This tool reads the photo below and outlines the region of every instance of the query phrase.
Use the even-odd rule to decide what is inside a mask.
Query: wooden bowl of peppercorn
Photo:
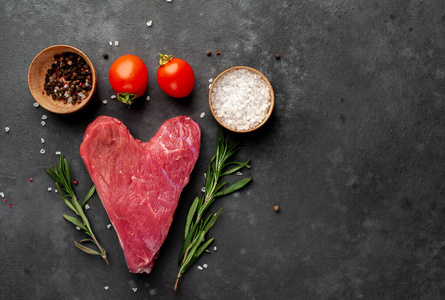
[[[97,87],[97,76],[93,65],[89,58],[80,50],[74,47],[66,45],[56,45],[47,48],[40,52],[33,60],[29,68],[28,77],[28,84],[32,95],[37,102],[48,111],[60,114],[66,114],[78,111],[87,105],[94,95]]]

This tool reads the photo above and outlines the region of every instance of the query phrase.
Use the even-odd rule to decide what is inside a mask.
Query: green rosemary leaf
[[[188,214],[186,221],[186,225],[184,235],[184,239],[186,239],[189,231],[190,225],[195,214],[198,206],[199,201],[199,197],[196,197],[194,201],[193,202]]]
[[[206,249],[210,244],[211,243],[213,242],[214,238],[212,238],[208,240],[202,245],[198,248],[195,254],[196,257],[199,257],[202,253],[202,252],[206,250]]]
[[[64,214],[62,214],[65,219],[70,222],[76,226],[77,226],[86,231],[88,231],[88,230],[85,226],[84,224],[83,224],[77,219],[71,216]]]
[[[231,162],[226,164],[225,166],[231,165],[232,164],[236,164],[237,166],[233,168],[228,170],[221,174],[221,176],[229,175],[234,173],[245,167],[247,168],[251,168],[250,167],[248,164],[250,160],[250,159],[243,163],[241,162]]]
[[[75,241],[74,242],[75,246],[82,251],[88,254],[97,255],[102,256],[102,253],[96,251],[88,247],[84,246],[80,244]]]
[[[223,209],[222,207],[211,219],[206,225],[203,231],[203,232],[207,233],[213,226],[215,223],[217,219],[221,213]]]
[[[89,233],[90,232],[92,231],[88,220],[79,202],[77,199],[73,198],[74,205],[77,211],[83,222],[88,229]]]
[[[89,190],[83,201],[82,206],[83,208],[85,205],[88,201],[94,194],[96,190],[95,185],[93,185]]]
[[[79,241],[82,242],[90,242],[94,243],[94,240],[90,239],[83,239]]]
[[[229,194],[234,192],[242,188],[243,187],[253,179],[251,178],[244,178],[239,181],[235,183],[223,190],[216,194],[215,196],[221,196]]]
[[[64,202],[71,210],[77,214],[78,214],[77,211],[73,205],[67,200],[62,196]]]

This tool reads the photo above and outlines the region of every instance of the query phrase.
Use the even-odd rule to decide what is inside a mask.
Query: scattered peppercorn
[[[209,56],[211,56],[211,51],[207,50],[209,51],[206,51],[206,55]]]
[[[108,59],[109,58],[108,54],[104,53],[106,54],[103,54],[103,58],[106,59]]]
[[[12,203],[9,203],[9,206],[7,207],[11,208],[12,207]]]
[[[72,182],[76,185],[79,183],[77,182],[79,181],[75,180]]]
[[[280,207],[277,205],[275,205],[274,208],[275,211],[278,212],[280,211]]]
[[[30,178],[30,182],[34,181],[33,180],[33,178]]]
[[[3,202],[6,202],[6,198],[5,199],[4,197]]]
[[[278,61],[280,58],[280,54],[275,54],[275,57]]]
[[[216,52],[216,55],[220,55],[221,53],[218,49]]]

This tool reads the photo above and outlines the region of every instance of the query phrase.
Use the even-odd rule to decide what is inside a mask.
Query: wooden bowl
[[[209,106],[212,114],[216,121],[222,126],[228,130],[240,133],[244,133],[251,132],[259,128],[264,125],[271,115],[273,110],[274,104],[274,94],[273,89],[270,83],[266,77],[262,73],[255,69],[249,67],[243,66],[235,66],[224,71],[217,76],[214,80],[210,88],[209,95]],[[231,71],[240,69],[246,69],[261,76],[261,77],[266,83],[269,87],[270,93],[270,106],[268,110],[267,114],[261,123],[255,127],[251,129],[246,130],[242,130],[242,131],[234,129],[223,123],[218,119],[212,106],[212,101],[211,97],[214,85],[222,76]]]
[[[37,102],[44,108],[49,111],[60,114],[68,114],[79,110],[86,106],[93,97],[97,87],[97,76],[93,65],[89,58],[80,50],[71,46],[65,45],[56,45],[47,48],[40,52],[33,60],[29,68],[28,77],[28,84],[32,95]],[[92,74],[92,88],[89,92],[88,96],[79,103],[74,104],[66,103],[62,100],[53,100],[51,96],[46,94],[43,87],[47,70],[51,68],[51,66],[54,61],[54,55],[58,54],[62,54],[65,52],[72,52],[82,57],[89,66]]]

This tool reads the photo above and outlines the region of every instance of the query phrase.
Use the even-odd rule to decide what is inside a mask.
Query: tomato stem
[[[166,55],[159,53],[160,58],[158,62],[159,67],[164,65],[168,63],[172,58],[173,60],[173,56],[171,55]]]
[[[136,98],[136,94],[128,93],[130,92],[126,92],[124,93],[118,93],[117,96],[118,101],[119,101],[128,105],[129,106],[134,102],[137,97]]]

